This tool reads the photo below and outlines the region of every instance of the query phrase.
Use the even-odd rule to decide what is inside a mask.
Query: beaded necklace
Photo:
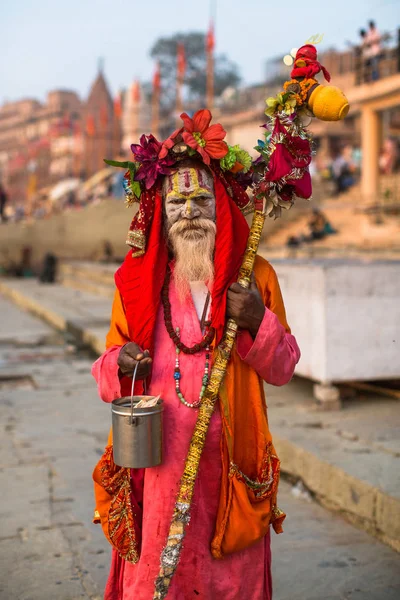
[[[174,376],[176,393],[180,401],[186,406],[192,408],[198,408],[200,405],[206,389],[209,379],[209,364],[210,355],[208,346],[206,347],[205,364],[204,374],[202,378],[202,385],[199,396],[198,400],[192,403],[188,402],[183,395],[180,388],[180,382],[182,374],[181,375],[179,356],[181,351],[177,345],[176,348],[176,354]],[[177,327],[175,331],[179,338],[179,328]]]
[[[209,327],[208,333],[204,334],[201,342],[196,344],[192,347],[188,347],[181,342],[180,337],[180,331],[179,327],[174,329],[172,324],[171,307],[169,299],[169,287],[171,272],[168,266],[162,292],[162,299],[164,310],[164,318],[167,331],[175,345],[176,354],[174,374],[175,386],[176,393],[181,403],[190,408],[199,408],[209,379],[210,355],[210,344],[214,337],[215,332],[214,328],[210,327],[210,322],[204,322],[204,326]],[[205,359],[205,363],[204,374],[202,378],[202,384],[198,400],[192,403],[188,402],[183,395],[180,388],[180,381],[182,377],[179,355],[182,351],[186,354],[193,354],[199,352],[204,349],[206,350]],[[207,308],[208,302],[206,301],[204,312],[205,313]],[[201,322],[204,321],[205,314],[204,313]]]
[[[208,328],[208,332],[204,334],[200,343],[196,343],[192,347],[188,347],[181,342],[179,335],[173,327],[172,323],[171,308],[169,297],[169,286],[171,275],[171,273],[169,266],[167,269],[166,275],[161,294],[164,311],[164,321],[169,335],[177,348],[186,354],[194,354],[209,346],[214,339],[215,331],[214,327],[210,327],[210,322],[208,321],[204,323],[205,327]]]

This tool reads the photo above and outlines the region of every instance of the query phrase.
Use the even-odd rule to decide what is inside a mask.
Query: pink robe
[[[113,549],[111,569],[105,592],[105,600],[153,600],[154,583],[159,571],[160,554],[166,542],[175,500],[198,410],[186,407],[178,399],[175,389],[174,371],[176,354],[174,345],[166,330],[161,306],[156,323],[152,378],[148,393],[152,395],[160,394],[164,401],[164,455],[162,466],[146,469],[144,481],[142,545],[140,559],[136,565],[123,561]],[[212,418],[200,464],[191,513],[180,561],[168,594],[171,600],[201,599],[206,600],[272,600],[270,535],[245,550],[219,560],[213,558],[210,551],[219,500],[221,472],[220,444],[221,438],[221,417],[217,407]],[[275,314],[266,308],[264,318],[254,343],[248,331],[238,335],[237,349],[242,359],[253,367],[262,378],[275,385],[282,385],[290,380],[300,355],[295,338],[284,330]],[[93,374],[97,381],[100,397],[108,403],[121,395],[117,362],[120,346],[112,346],[93,365]],[[182,341],[190,347],[201,338],[199,321],[191,297],[183,307],[178,301],[171,279],[170,294],[174,328],[179,327]],[[204,372],[205,352],[194,355],[180,354],[182,378],[181,390],[188,402],[198,399]]]

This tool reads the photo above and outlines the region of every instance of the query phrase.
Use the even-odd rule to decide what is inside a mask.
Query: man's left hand
[[[235,321],[240,328],[248,330],[254,339],[256,336],[265,313],[265,307],[262,299],[257,287],[253,272],[249,290],[244,289],[239,283],[232,284],[228,290],[227,295],[227,315],[235,320]]]

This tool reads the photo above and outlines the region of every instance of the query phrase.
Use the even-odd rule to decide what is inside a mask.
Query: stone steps
[[[114,295],[114,288],[108,285],[104,285],[100,283],[94,281],[86,280],[84,278],[64,277],[62,279],[62,285],[70,288],[112,299]]]
[[[109,328],[112,302],[110,298],[106,298],[97,293],[92,293],[63,286],[62,284],[42,284],[35,280],[9,279],[0,279],[0,293],[14,301],[17,305],[38,316],[59,330],[71,333],[78,342],[92,348],[96,353],[101,354],[105,349],[105,338]]]
[[[115,289],[114,278],[114,273],[119,265],[113,264],[90,263],[83,261],[72,261],[70,262],[64,261],[60,264],[59,273],[59,278],[60,282],[63,286],[91,294],[111,299],[113,298]]]

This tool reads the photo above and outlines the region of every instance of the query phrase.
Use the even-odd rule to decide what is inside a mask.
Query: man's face
[[[182,220],[207,219],[215,222],[215,203],[214,186],[212,176],[205,170],[194,167],[181,167],[173,174],[165,178],[163,186],[163,193],[167,228],[168,230],[176,223]]]

